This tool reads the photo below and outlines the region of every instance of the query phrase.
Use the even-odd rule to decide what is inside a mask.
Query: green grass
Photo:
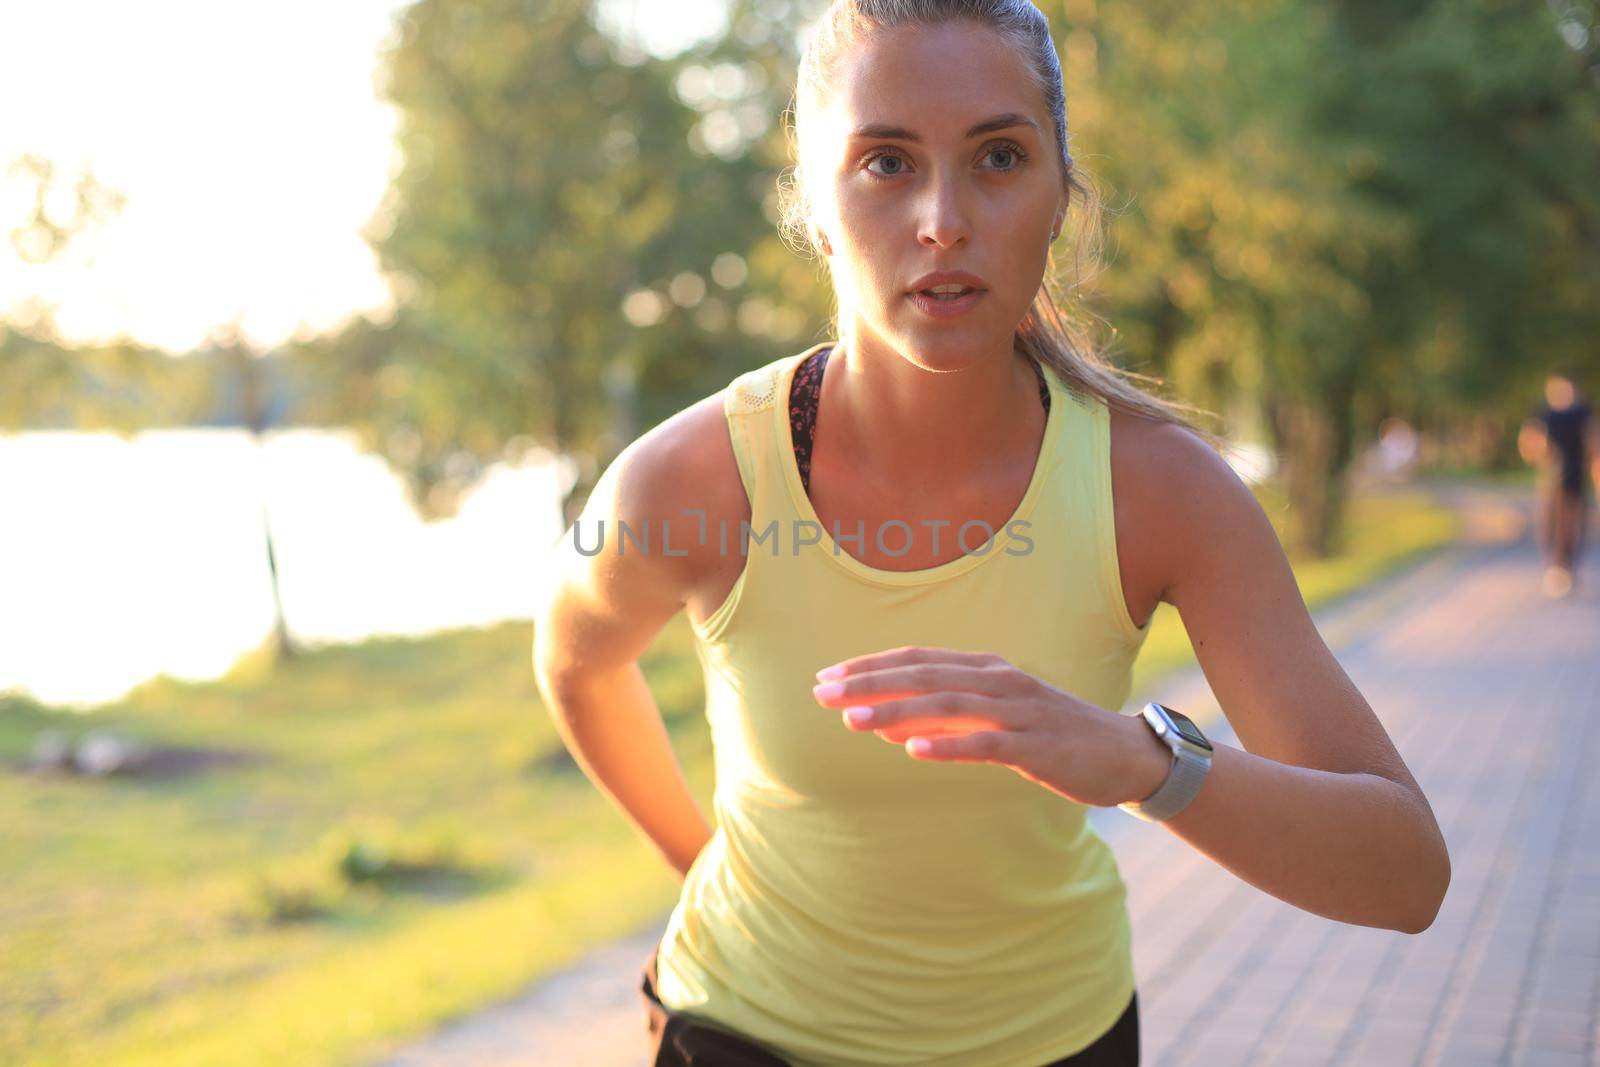
[[[1538,469],[1535,465],[1520,463],[1501,469],[1492,469],[1477,465],[1436,463],[1418,473],[1425,479],[1443,481],[1462,480],[1476,484],[1533,488],[1537,482]]]
[[[532,977],[651,920],[675,900],[678,883],[647,845],[570,762],[532,684],[529,624],[509,624],[409,640],[381,640],[315,651],[267,678],[249,661],[226,682],[192,685],[162,679],[85,716],[0,697],[0,760],[16,761],[44,729],[117,728],[151,743],[227,748],[256,758],[172,780],[31,778],[0,773],[0,850],[6,873],[0,896],[0,1064],[307,1064],[351,1062],[371,1039],[425,1029],[428,1023],[515,990]],[[700,717],[701,681],[681,616],[645,658],[645,668],[693,784],[709,797],[711,767]],[[455,878],[340,879],[341,842],[385,840],[460,865]],[[309,922],[268,923],[259,878],[323,883],[318,896],[330,910]]]
[[[1434,504],[1426,493],[1418,491],[1396,491],[1353,497],[1348,506],[1347,541],[1343,554],[1326,559],[1289,558],[1308,609],[1315,611],[1399,569],[1461,536],[1461,523],[1455,514]],[[1134,671],[1133,688],[1136,692],[1165,673],[1197,662],[1177,609],[1165,602],[1158,605]],[[1282,541],[1287,539],[1288,509],[1283,494],[1273,487],[1256,486],[1254,491]]]
[[[250,758],[169,780],[0,777],[0,859],[0,1061],[17,1067],[352,1064],[450,1017],[509,995],[533,979],[659,917],[677,899],[678,883],[642,837],[569,760],[535,693],[530,666],[531,626],[512,624],[316,650],[270,674],[250,656],[225,680],[201,685],[160,679],[111,704],[82,715],[0,696],[0,760],[18,761],[44,729],[117,728],[150,743],[229,749]],[[1417,493],[1356,500],[1349,553],[1337,560],[1297,563],[1297,575],[1309,603],[1324,603],[1452,538],[1455,521]],[[713,780],[698,664],[681,614],[662,634],[642,663],[696,796],[708,813]],[[1175,611],[1163,604],[1137,669],[1136,684],[1193,657]],[[1280,521],[1282,503],[1264,491],[1268,513]]]

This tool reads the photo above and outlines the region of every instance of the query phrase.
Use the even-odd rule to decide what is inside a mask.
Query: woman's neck
[[[891,348],[869,349],[848,338],[831,351],[823,377],[818,425],[829,440],[826,450],[836,456],[851,456],[851,465],[874,482],[934,493],[999,475],[1010,463],[1032,464],[1047,416],[1038,402],[1038,379],[1028,360],[1008,343],[1005,348],[948,370],[920,366]]]

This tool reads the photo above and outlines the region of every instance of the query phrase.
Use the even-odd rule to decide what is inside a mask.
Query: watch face
[[[1159,705],[1166,713],[1179,735],[1191,743],[1212,751],[1212,745],[1191,719],[1181,713],[1164,705]]]

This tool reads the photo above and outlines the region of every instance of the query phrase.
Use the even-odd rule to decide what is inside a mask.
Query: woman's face
[[[831,268],[843,311],[859,336],[864,330],[930,369],[958,369],[1000,347],[1009,351],[1014,330],[1040,289],[1055,223],[1065,218],[1068,202],[1051,121],[1023,60],[987,27],[959,20],[930,27],[902,26],[869,35],[841,64],[826,110],[816,116],[808,147],[807,178],[818,206],[817,228],[831,246]],[[976,294],[945,305],[916,292],[924,276],[935,271],[960,271],[977,276]]]

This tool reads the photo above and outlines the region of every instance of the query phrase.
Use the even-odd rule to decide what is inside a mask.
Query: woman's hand
[[[1107,807],[1150,796],[1165,779],[1172,756],[1142,721],[1096,707],[1023,671],[996,654],[911,646],[847,659],[819,672],[814,697],[825,707],[842,708],[845,727],[874,733],[884,740],[904,746],[909,755],[924,760],[999,763],[1075,802]]]

